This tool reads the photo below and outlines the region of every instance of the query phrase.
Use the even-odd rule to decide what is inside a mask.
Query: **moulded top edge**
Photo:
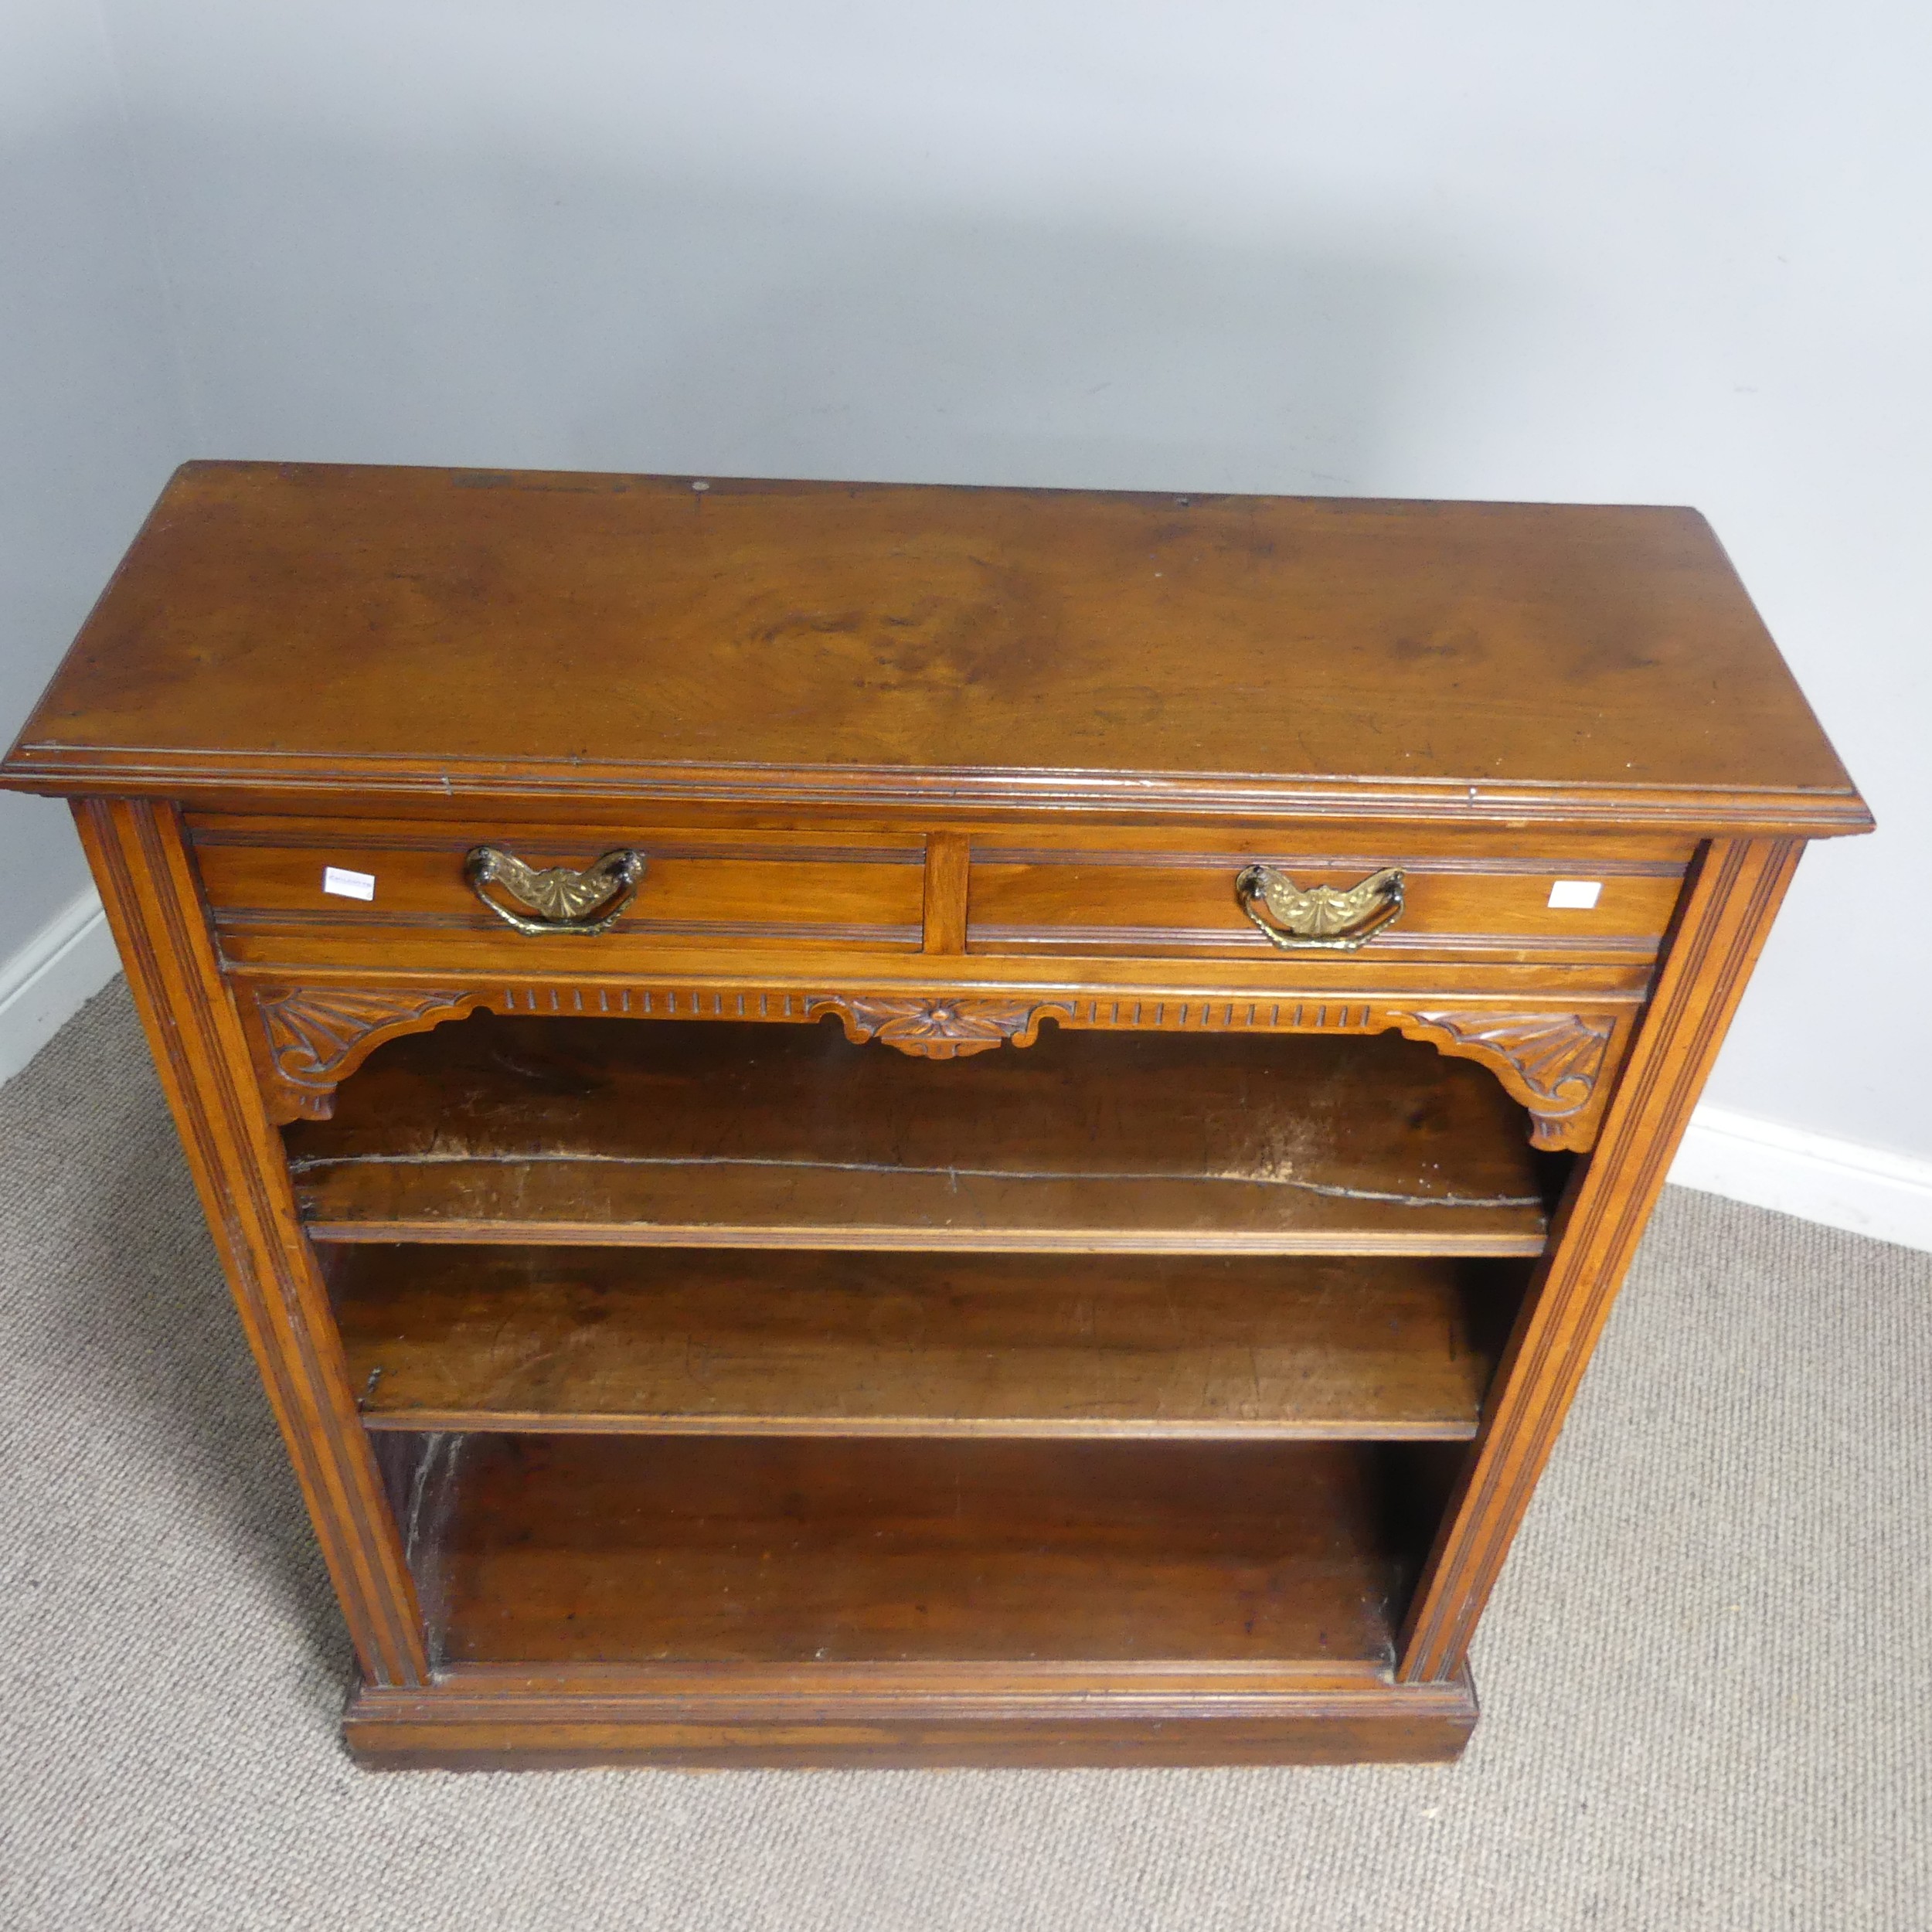
[[[0,784],[48,795],[240,799],[321,807],[332,801],[473,798],[492,805],[632,801],[975,813],[1104,812],[1111,815],[1369,818],[1440,826],[1568,825],[1604,829],[1679,829],[1687,833],[1770,832],[1817,838],[1870,831],[1874,820],[1855,790],[1709,789],[1638,784],[1611,787],[1243,774],[827,766],[784,768],[726,764],[554,765],[502,760],[479,765],[295,754],[175,753],[158,748],[112,752],[55,744],[22,743],[0,767]]]

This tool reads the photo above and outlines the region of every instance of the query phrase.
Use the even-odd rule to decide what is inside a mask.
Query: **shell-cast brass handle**
[[[628,906],[646,870],[645,855],[631,848],[612,850],[580,871],[562,866],[537,870],[499,847],[481,845],[471,849],[464,859],[464,876],[486,909],[521,933],[536,936],[567,934],[594,935],[609,931]],[[491,896],[490,887],[495,886],[525,910],[515,910]]]
[[[1236,875],[1235,894],[1243,913],[1274,945],[1285,950],[1356,950],[1393,923],[1403,910],[1404,872],[1396,867],[1379,871],[1347,889],[1321,886],[1301,889],[1283,872],[1264,866],[1249,866]]]

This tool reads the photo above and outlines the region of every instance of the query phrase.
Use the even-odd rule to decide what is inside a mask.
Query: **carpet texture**
[[[351,1660],[294,1488],[233,1318],[124,990],[93,1003],[0,1098],[0,1923],[9,1928],[466,1928],[679,1927],[681,1932],[1292,1927],[1373,1929],[1903,1929],[1932,1926],[1930,1430],[1932,1259],[1696,1194],[1668,1192],[1491,1609],[1475,1659],[1485,1716],[1460,1766],[1308,1770],[370,1775],[351,1767],[334,1733]]]

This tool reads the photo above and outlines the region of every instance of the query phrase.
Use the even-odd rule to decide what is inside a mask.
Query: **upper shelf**
[[[1395,1036],[1193,1036],[1065,1032],[1044,1027],[1037,1045],[940,1063],[849,1043],[835,1027],[478,1016],[386,1045],[340,1088],[335,1118],[284,1130],[298,1199],[317,1238],[1125,1252],[1536,1254],[1546,1236],[1543,1170],[1523,1140],[1522,1111],[1482,1069]]]
[[[1368,816],[1502,826],[1537,823],[1817,833],[1864,829],[1869,818],[1708,526],[1690,510],[997,489],[202,462],[177,473],[5,765],[6,784],[53,792],[290,797],[366,811],[383,794],[529,802],[709,800],[757,804]]]

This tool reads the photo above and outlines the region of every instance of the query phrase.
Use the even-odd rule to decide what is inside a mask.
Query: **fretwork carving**
[[[1591,1146],[1628,1021],[1620,1012],[1499,1013],[1476,1006],[1413,1010],[1368,1002],[1095,996],[1043,999],[1032,995],[936,995],[556,983],[471,990],[338,988],[238,989],[273,1118],[328,1117],[335,1086],[383,1042],[485,1007],[507,1014],[572,1015],[809,1022],[835,1015],[853,1043],[878,1042],[914,1056],[947,1060],[1035,1042],[1043,1019],[1080,1029],[1372,1033],[1392,1029],[1488,1066],[1532,1117],[1532,1139],[1542,1147],[1583,1150]]]

